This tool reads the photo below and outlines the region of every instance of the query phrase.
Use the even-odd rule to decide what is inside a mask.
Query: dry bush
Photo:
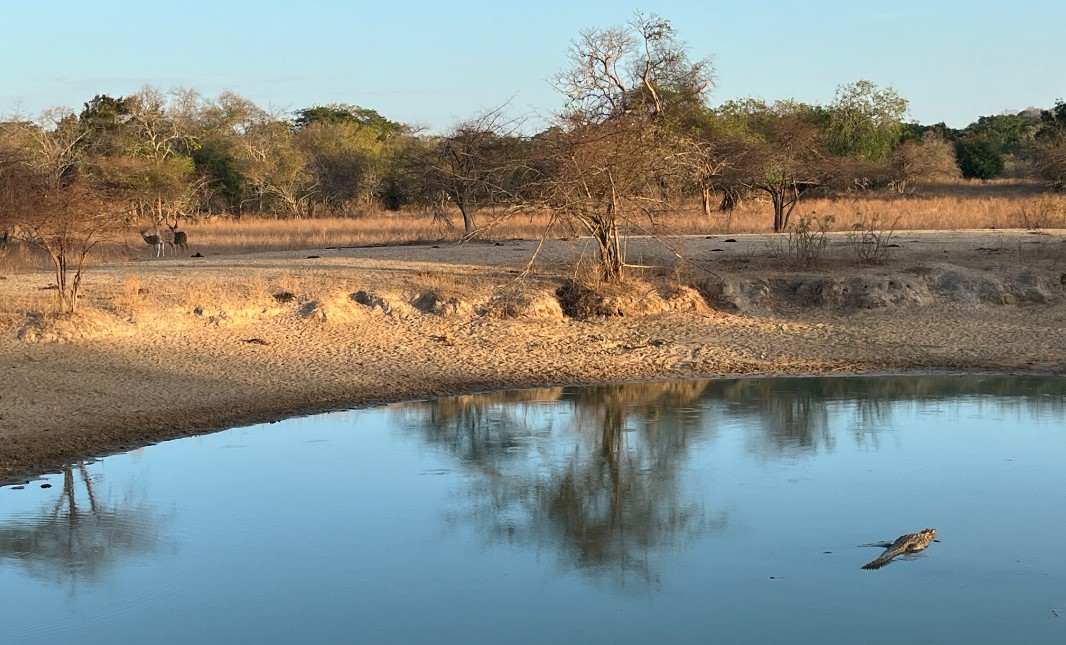
[[[1045,196],[1036,201],[1026,201],[1019,204],[1011,214],[1009,220],[1012,228],[1023,228],[1033,230],[1049,228],[1062,228],[1066,223],[1066,199],[1059,197]]]
[[[558,319],[563,317],[563,310],[558,298],[551,290],[521,285],[509,285],[492,296],[485,305],[483,309],[483,314],[489,317],[508,319]]]
[[[881,264],[885,262],[889,252],[891,241],[894,236],[896,228],[895,222],[889,224],[877,213],[853,225],[852,231],[848,233],[848,241],[858,259],[865,264]]]
[[[414,212],[400,212],[357,218],[334,218],[287,220],[246,219],[239,220],[220,220],[187,226],[190,248],[206,255],[347,247],[380,244],[398,244],[429,240],[458,239],[458,234],[444,235],[431,219]]]
[[[278,305],[269,284],[261,276],[257,275],[241,281],[231,281],[206,278],[193,280],[176,285],[168,285],[162,295],[173,302],[182,311],[207,316],[214,321],[256,317],[265,313],[277,311]]]
[[[122,288],[122,300],[124,311],[131,317],[135,317],[142,309],[145,303],[147,292],[141,285],[140,279],[134,275],[127,275],[123,281]]]
[[[656,287],[641,279],[632,277],[627,277],[620,280],[605,281],[589,278],[579,279],[569,277],[557,291],[557,296],[565,315],[578,319],[586,319],[596,317],[627,316],[639,316],[660,313],[669,309]]]
[[[17,322],[32,314],[39,315],[52,309],[55,299],[54,292],[50,290],[20,288],[7,286],[7,278],[0,280],[0,290],[4,291],[4,295],[0,299],[0,319],[9,322]]]
[[[832,230],[832,226],[835,221],[835,217],[831,215],[819,217],[814,213],[802,216],[789,228],[787,236],[783,241],[770,241],[773,252],[786,258],[787,263],[796,268],[812,268],[822,263],[825,258],[829,243],[828,233]]]

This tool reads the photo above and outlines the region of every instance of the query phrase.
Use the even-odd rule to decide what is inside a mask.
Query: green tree
[[[394,185],[396,157],[412,133],[408,126],[385,118],[374,110],[348,105],[331,105],[306,108],[297,112],[294,125],[300,147],[308,157],[311,173],[315,176],[318,186],[318,202],[329,212],[344,211],[351,203],[365,208],[383,204],[390,185]]]
[[[248,99],[227,90],[214,99],[208,100],[199,108],[196,119],[198,147],[192,154],[196,170],[204,186],[204,199],[210,209],[220,209],[234,214],[239,218],[247,208],[262,211],[266,208],[266,197],[258,190],[261,186],[256,184],[249,173],[259,164],[254,149],[248,145],[245,137],[272,120],[271,116]]]
[[[998,177],[1003,173],[1005,165],[1003,154],[993,142],[980,139],[963,139],[955,144],[956,154],[961,171],[964,178],[986,180]]]
[[[356,124],[373,132],[377,138],[383,140],[392,136],[406,134],[411,132],[411,128],[407,125],[389,120],[372,109],[343,104],[334,104],[326,106],[314,106],[297,111],[294,126],[298,129],[317,123],[342,124],[347,123]]]
[[[773,230],[778,233],[787,229],[792,212],[802,197],[813,189],[847,175],[826,153],[820,112],[816,107],[792,101],[780,101],[769,105],[757,100],[731,101],[718,108],[720,118],[734,134],[736,142],[732,160],[722,177],[724,184],[765,193],[770,199],[773,209]]]
[[[985,180],[1011,173],[1016,174],[1025,174],[1033,157],[1033,145],[1040,126],[1040,117],[1026,111],[1014,114],[1007,113],[982,117],[954,135],[956,152],[964,177]]]
[[[826,145],[829,152],[841,156],[854,156],[871,162],[882,162],[887,160],[900,140],[903,130],[903,119],[909,103],[890,88],[882,89],[868,80],[860,80],[854,83],[838,87],[834,100],[825,110]]]
[[[371,130],[353,122],[339,122],[317,121],[300,128],[296,133],[296,144],[306,156],[309,172],[314,176],[318,189],[315,202],[329,212],[345,212],[351,204],[357,203],[368,207],[375,199],[380,191],[385,145]]]

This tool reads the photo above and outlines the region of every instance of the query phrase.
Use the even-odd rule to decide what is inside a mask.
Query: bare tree
[[[523,121],[506,116],[504,105],[485,112],[473,118],[456,124],[446,135],[431,139],[413,161],[412,166],[421,179],[425,202],[441,208],[446,203],[454,204],[462,215],[465,234],[470,235],[476,232],[475,213],[484,206],[513,205],[531,173],[526,153],[527,141],[520,133]]]
[[[1052,189],[1056,191],[1063,191],[1066,187],[1066,136],[1041,141],[1036,144],[1036,166],[1041,176],[1050,182]]]
[[[0,193],[16,192],[13,218],[16,224],[16,238],[41,249],[47,253],[54,266],[59,310],[65,313],[76,313],[83,272],[88,256],[99,243],[115,235],[124,225],[123,215],[115,211],[111,202],[104,195],[83,183],[76,183],[60,186],[49,186],[28,174],[6,173]]]
[[[1066,189],[1066,101],[1058,100],[1054,109],[1042,111],[1041,116],[1042,124],[1036,136],[1035,149],[1035,155],[1036,169],[1042,177],[1050,182],[1053,190],[1060,191]]]
[[[675,127],[686,110],[703,109],[703,93],[712,81],[710,60],[690,61],[670,22],[658,16],[638,13],[626,27],[584,30],[569,50],[570,67],[556,76],[556,86],[568,99],[558,127],[543,142],[541,196],[553,211],[585,228],[598,244],[602,278],[609,280],[622,278],[625,262],[622,232],[664,205],[663,196],[684,154],[684,141]]]
[[[931,130],[924,133],[921,141],[911,140],[904,142],[894,151],[890,160],[890,166],[893,177],[893,187],[900,193],[907,193],[916,182],[943,179],[955,179],[962,176],[956,158],[954,146],[945,140],[940,133]]]
[[[75,144],[80,137],[64,120],[49,123],[49,113],[38,123],[19,122],[5,125],[4,145],[17,147],[0,153],[0,157],[9,160],[0,166],[0,215],[14,233],[13,237],[46,251],[54,266],[59,310],[68,314],[76,311],[84,266],[91,251],[102,241],[119,231],[124,224],[123,214],[116,211],[105,193],[93,185],[78,158]]]
[[[619,119],[595,124],[588,124],[547,137],[540,142],[541,162],[540,199],[558,215],[582,228],[595,240],[598,249],[601,279],[614,280],[622,277],[625,265],[623,237],[628,228],[649,225],[666,206],[663,178],[670,175],[679,151],[670,147],[671,140],[652,126],[639,120]]]

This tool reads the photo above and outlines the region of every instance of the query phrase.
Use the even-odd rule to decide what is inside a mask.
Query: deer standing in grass
[[[149,235],[145,229],[141,229],[140,234],[146,243],[156,248],[156,257],[165,257],[165,245],[163,239],[157,230],[150,234]]]
[[[188,245],[187,234],[183,231],[178,230],[178,225],[176,221],[174,225],[167,224],[169,232],[165,234],[166,240],[171,247],[174,255],[176,255],[178,246],[185,252],[188,253]]]

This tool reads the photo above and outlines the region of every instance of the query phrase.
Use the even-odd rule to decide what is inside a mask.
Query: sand
[[[584,241],[552,241],[542,247],[531,273],[524,275],[537,241],[337,249],[201,258],[134,258],[125,263],[90,268],[85,278],[81,312],[71,320],[43,317],[28,303],[40,302],[53,278],[47,271],[0,274],[0,483],[22,481],[74,462],[174,438],[299,415],[459,393],[534,386],[746,375],[809,375],[928,372],[1063,373],[1066,362],[1066,232],[956,231],[897,233],[884,264],[869,265],[854,258],[854,243],[836,236],[823,261],[814,267],[797,267],[779,237],[743,236],[630,241],[629,260],[649,268],[630,271],[643,277],[609,299],[581,299],[577,308],[616,314],[580,319],[563,314],[556,292],[590,255]]]

